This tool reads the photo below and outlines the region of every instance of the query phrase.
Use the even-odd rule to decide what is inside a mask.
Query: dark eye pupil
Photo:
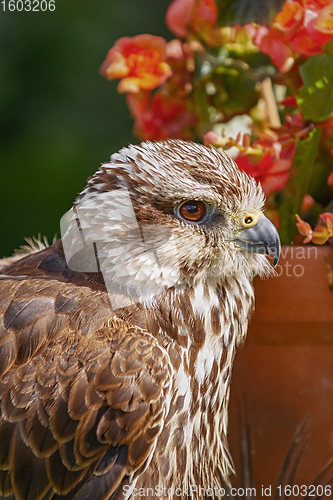
[[[198,206],[195,204],[187,204],[186,207],[187,212],[191,214],[193,214],[197,212],[198,210]]]
[[[181,205],[180,210],[180,214],[187,220],[194,222],[198,222],[202,219],[206,212],[205,206],[203,202],[194,200],[190,200]]]
[[[244,222],[247,224],[249,224],[253,222],[253,218],[251,217],[246,217]]]

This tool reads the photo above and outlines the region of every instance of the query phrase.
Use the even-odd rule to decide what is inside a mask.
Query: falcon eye
[[[198,221],[202,220],[206,213],[206,208],[205,204],[201,201],[189,200],[191,201],[187,201],[180,206],[179,211],[183,218],[187,220],[195,222],[200,222]]]
[[[243,217],[242,222],[243,227],[247,229],[248,228],[250,228],[256,225],[258,221],[259,217],[263,214],[260,212],[253,214],[248,214]]]

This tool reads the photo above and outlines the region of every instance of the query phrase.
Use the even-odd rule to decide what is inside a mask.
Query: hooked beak
[[[257,224],[249,229],[245,229],[241,234],[241,235],[233,240],[249,252],[264,254],[268,255],[272,254],[274,258],[274,266],[275,268],[279,260],[281,249],[281,245],[279,236],[277,230],[271,221],[263,215],[261,215],[258,220]]]

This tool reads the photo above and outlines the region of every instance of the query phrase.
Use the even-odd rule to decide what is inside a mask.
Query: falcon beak
[[[274,266],[275,268],[280,258],[281,246],[280,239],[277,230],[271,221],[263,215],[260,215],[256,224],[252,227],[243,231],[240,236],[233,240],[248,251],[251,252],[270,255],[271,253],[274,258]]]

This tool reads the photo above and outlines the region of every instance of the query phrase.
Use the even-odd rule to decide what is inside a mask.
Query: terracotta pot
[[[283,247],[280,262],[277,268],[279,276],[265,281],[255,278],[256,310],[250,326],[246,344],[236,355],[231,388],[229,441],[239,479],[242,474],[239,446],[241,435],[241,425],[239,417],[239,407],[246,404],[252,439],[252,458],[258,498],[262,485],[275,487],[285,457],[298,425],[308,416],[311,437],[303,457],[299,464],[294,481],[297,485],[309,485],[333,456],[333,293],[328,286],[328,268],[324,258],[333,255],[330,247]]]

